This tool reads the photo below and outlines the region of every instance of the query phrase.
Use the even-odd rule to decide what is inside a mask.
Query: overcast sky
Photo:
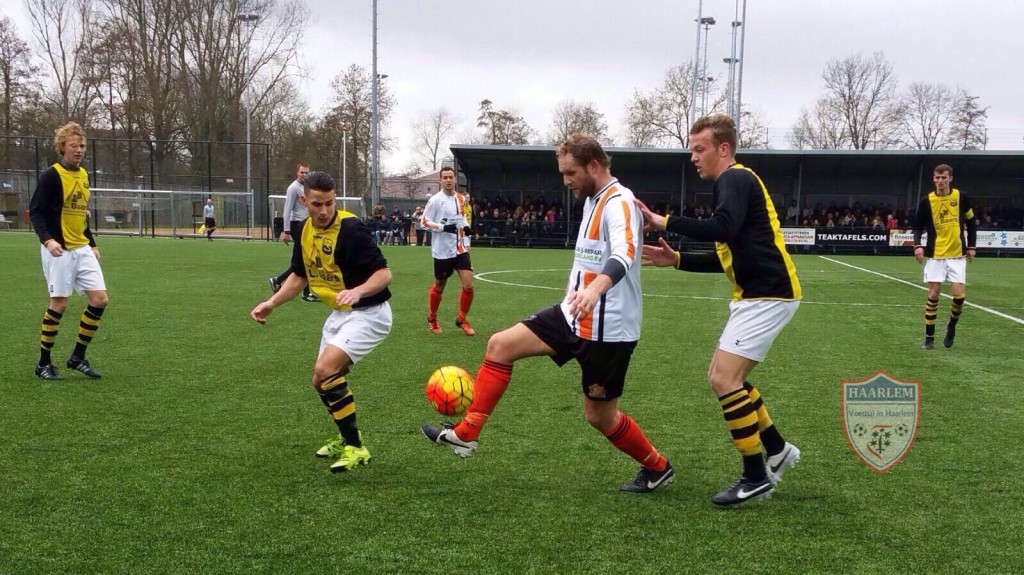
[[[661,84],[667,70],[695,57],[698,0],[378,0],[378,69],[398,100],[390,133],[398,139],[399,151],[381,159],[386,172],[401,170],[410,162],[411,121],[443,105],[463,120],[465,131],[474,128],[479,102],[487,97],[499,108],[514,107],[537,132],[546,133],[554,106],[565,99],[594,103],[608,121],[610,133],[619,143],[623,142],[625,105],[635,90],[647,91]],[[1024,2],[1007,0],[751,0],[747,1],[745,57],[742,93],[744,104],[758,111],[769,125],[773,147],[785,147],[784,135],[805,105],[809,107],[822,92],[821,74],[828,60],[881,50],[894,65],[901,88],[914,81],[941,82],[965,88],[987,106],[990,149],[1024,149]],[[302,82],[305,95],[315,112],[327,107],[329,80],[353,63],[371,67],[372,0],[306,0],[313,22],[303,33],[303,66],[310,78]],[[735,0],[703,0],[703,14],[717,19],[708,36],[708,74],[725,80],[729,73],[722,59],[730,56]],[[4,12],[22,12],[21,0],[0,0]],[[29,37],[26,19],[13,13],[24,38]]]

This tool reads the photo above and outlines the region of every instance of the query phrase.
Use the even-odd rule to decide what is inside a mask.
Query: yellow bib
[[[62,231],[66,249],[72,249],[86,245],[90,242],[85,235],[88,214],[87,206],[90,195],[90,191],[87,172],[81,168],[73,172],[66,169],[58,163],[54,165],[61,180],[63,195],[63,203],[61,215],[61,221]]]
[[[334,258],[342,220],[351,217],[356,217],[354,213],[338,210],[333,221],[327,228],[321,229],[313,225],[311,218],[307,219],[302,229],[301,247],[307,278],[310,288],[325,304],[334,309],[345,310],[352,309],[348,304],[339,305],[335,303],[335,298],[339,292],[346,289],[342,273]]]

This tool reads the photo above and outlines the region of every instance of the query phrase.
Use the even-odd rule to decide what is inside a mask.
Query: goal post
[[[144,236],[205,237],[199,230],[204,224],[203,208],[208,197],[213,200],[214,214],[217,225],[216,238],[253,239],[253,230],[251,226],[252,195],[247,192],[216,192],[114,188],[91,188],[90,193],[90,228],[94,233]]]

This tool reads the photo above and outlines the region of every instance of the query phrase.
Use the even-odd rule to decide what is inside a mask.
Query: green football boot
[[[356,447],[349,445],[345,445],[339,458],[329,467],[332,473],[344,472],[353,469],[359,465],[365,465],[370,461],[371,455],[366,447]]]

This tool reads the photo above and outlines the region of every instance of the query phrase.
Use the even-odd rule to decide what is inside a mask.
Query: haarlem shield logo
[[[842,381],[842,417],[846,438],[851,448],[864,463],[877,472],[885,472],[901,460],[909,450],[916,436],[920,410],[920,381],[900,380],[880,370],[863,380]]]

